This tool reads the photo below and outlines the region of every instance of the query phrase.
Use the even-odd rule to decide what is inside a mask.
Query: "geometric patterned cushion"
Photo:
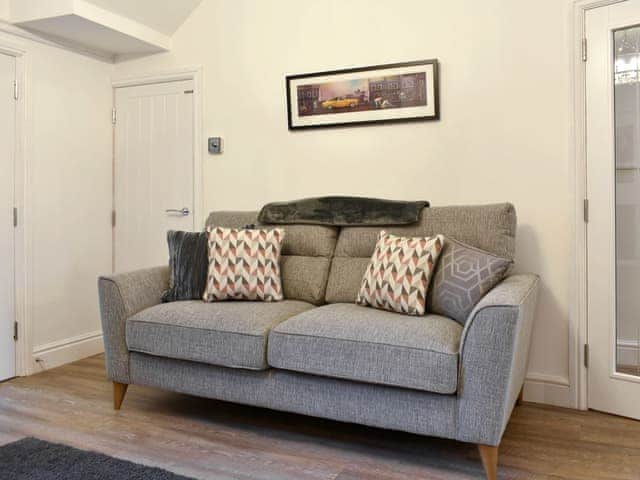
[[[482,297],[506,276],[513,262],[509,260],[470,246],[450,238],[446,238],[444,247],[437,267],[434,276],[428,299],[429,311],[452,318],[464,326],[471,311]]]
[[[381,231],[372,257],[362,280],[361,287],[356,300],[357,304],[413,315],[424,315],[426,310],[426,297],[432,273],[443,246],[444,237],[440,235],[433,237],[400,237]]]
[[[206,289],[203,296],[203,301],[210,302],[230,299],[245,300],[277,301],[283,299],[279,263],[284,233],[282,229],[261,230],[257,229],[233,229],[218,227],[208,227],[208,236],[209,264]]]

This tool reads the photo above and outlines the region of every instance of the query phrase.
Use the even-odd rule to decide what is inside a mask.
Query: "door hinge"
[[[583,355],[584,367],[587,368],[589,367],[589,346],[588,344],[584,344],[584,350]]]
[[[117,117],[116,108],[112,108],[112,124],[116,124]]]
[[[584,199],[583,202],[583,218],[585,223],[588,223],[589,221],[589,201],[588,199]]]
[[[18,226],[18,211],[17,207],[14,207],[13,210],[13,226],[16,227]]]
[[[116,225],[116,212],[117,211],[113,210],[112,211],[111,219],[112,227],[115,227]]]
[[[18,341],[19,336],[19,332],[18,323],[17,321],[15,322],[14,323],[14,332],[13,337],[14,341]]]
[[[588,55],[587,54],[587,39],[586,37],[582,39],[581,48],[581,57],[583,62],[587,62]]]
[[[13,92],[14,100],[16,100],[16,102],[19,98],[19,85],[17,80],[14,80],[13,85]]]

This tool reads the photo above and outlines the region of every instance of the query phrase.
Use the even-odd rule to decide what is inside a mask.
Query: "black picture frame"
[[[422,60],[302,74],[286,75],[287,114],[289,130],[295,130],[395,123],[400,122],[431,121],[440,120],[439,89],[439,63],[437,59]],[[409,77],[423,73],[414,67],[424,66],[425,97],[414,101],[426,103],[418,105],[400,106],[381,97],[372,100],[372,88],[371,81],[392,83],[392,80],[381,80],[390,76],[375,77],[375,73],[391,69],[398,70],[392,77]],[[348,80],[339,80],[340,76],[361,72],[370,72],[374,74],[363,80],[367,82],[367,91],[358,90],[360,97],[353,94],[335,97],[325,100],[315,90],[330,84],[325,81],[320,85],[298,85],[300,80],[324,77],[336,77],[335,83],[347,84]],[[298,95],[302,86],[312,94],[308,100],[299,100]],[[393,82],[394,90],[388,90],[389,96],[404,94],[403,87],[398,88]],[[409,108],[425,110],[425,114],[412,115],[408,112]],[[319,117],[318,124],[306,119],[302,125],[300,119],[304,117]],[[340,115],[346,113],[350,114],[348,121],[340,121]],[[411,69],[409,73],[402,73],[403,68]],[[422,94],[418,86],[412,89]],[[293,88],[296,88],[296,95],[293,99]],[[303,109],[312,112],[300,114]],[[384,104],[386,100],[389,106],[385,109]],[[385,110],[384,117],[380,114],[381,110]],[[405,102],[401,99],[398,103]],[[336,104],[336,110],[332,109]],[[361,120],[353,117],[361,117]],[[430,104],[427,99],[431,99]]]

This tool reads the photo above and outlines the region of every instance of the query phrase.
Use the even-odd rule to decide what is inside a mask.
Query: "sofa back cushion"
[[[513,259],[515,254],[516,212],[512,204],[504,203],[490,205],[433,207],[423,209],[419,222],[414,225],[384,227],[385,231],[396,235],[410,237],[423,237],[441,234],[480,249],[508,259]],[[376,244],[381,227],[343,227],[340,232],[336,246],[327,285],[325,298],[327,303],[349,303],[354,302],[358,294],[362,279]]]
[[[286,230],[281,255],[281,275],[284,298],[304,301],[317,305],[324,304],[325,293],[331,262],[336,243],[338,229],[334,227],[307,225],[273,225]],[[258,212],[213,211],[208,218],[205,226],[218,226],[228,228],[242,228],[248,225],[254,225],[258,228],[266,226],[257,223]]]

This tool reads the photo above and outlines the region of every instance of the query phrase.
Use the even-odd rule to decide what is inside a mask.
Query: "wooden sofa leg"
[[[114,410],[120,410],[123,401],[129,384],[125,384],[117,382],[113,382],[113,402]]]
[[[483,445],[479,444],[478,448],[481,459],[485,472],[487,480],[497,480],[498,451],[498,446],[493,446]]]
[[[523,386],[520,391],[516,401],[516,406],[521,406],[523,402],[524,386]]]

